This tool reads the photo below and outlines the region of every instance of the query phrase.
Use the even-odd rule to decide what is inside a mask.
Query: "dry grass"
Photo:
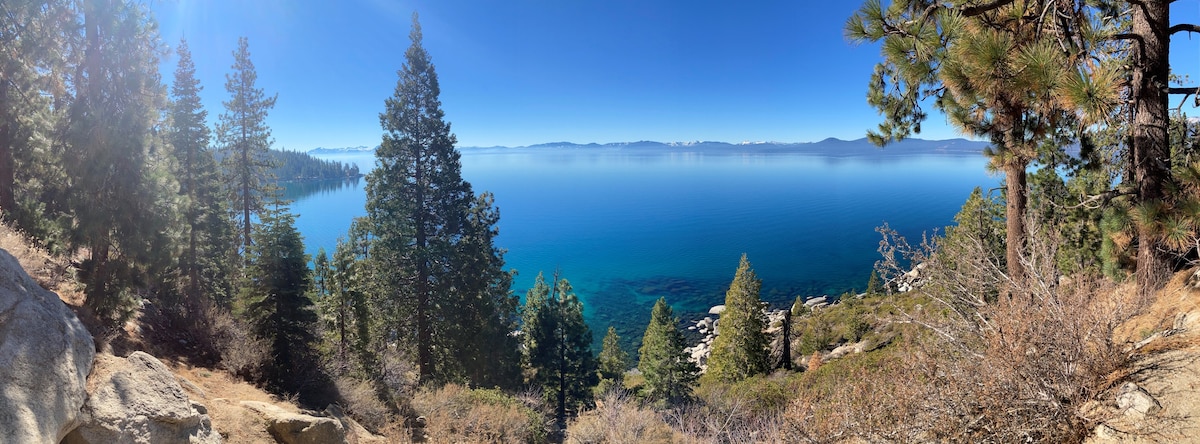
[[[1119,342],[1136,343],[1145,339],[1155,333],[1177,329],[1200,321],[1200,291],[1197,287],[1200,276],[1196,274],[1199,270],[1177,273],[1159,293],[1155,299],[1144,311],[1117,328],[1114,333],[1114,339]],[[1133,291],[1132,285],[1125,291]]]
[[[45,250],[36,246],[22,233],[16,230],[6,223],[0,223],[0,248],[12,254],[31,277],[44,288],[57,293],[62,300],[69,305],[77,307],[82,306],[84,299],[83,293],[76,283],[73,269],[68,258],[54,257]]]
[[[417,415],[424,417],[425,428],[412,431],[415,438],[437,443],[450,442],[461,443],[533,443],[546,441],[547,420],[535,409],[514,397],[493,389],[469,389],[453,383],[438,389],[423,389],[417,392],[411,402],[411,406]]]
[[[643,443],[652,444],[685,442],[684,438],[675,433],[663,420],[658,413],[639,404],[621,390],[610,390],[601,396],[595,409],[583,413],[568,425],[566,442],[574,444],[627,443]]]
[[[218,431],[226,442],[235,443],[272,444],[276,442],[267,432],[264,420],[239,405],[239,401],[256,401],[274,404],[286,410],[296,412],[300,409],[292,402],[272,395],[224,371],[191,366],[178,362],[167,362],[168,366],[181,382],[190,397],[205,405],[211,418],[214,429]]]
[[[1080,442],[1103,418],[1080,415],[1085,405],[1100,399],[1128,373],[1131,363],[1125,344],[1113,340],[1115,329],[1145,307],[1146,301],[1103,280],[1084,276],[1061,279],[1054,265],[1055,249],[1054,238],[1033,236],[1023,264],[1028,278],[1020,281],[1010,279],[996,260],[979,260],[988,257],[982,246],[965,241],[954,252],[963,256],[944,261],[929,248],[915,251],[917,262],[926,263],[924,295],[935,301],[919,311],[903,313],[896,321],[922,326],[916,334],[909,334],[887,352],[887,359],[866,367],[838,361],[827,363],[812,373],[813,387],[802,392],[785,413],[785,427],[796,441],[816,442],[855,439],[868,441],[1063,442]]]

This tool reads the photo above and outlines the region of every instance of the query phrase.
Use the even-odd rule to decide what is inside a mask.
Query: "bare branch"
[[[989,3],[973,6],[965,7],[960,10],[963,16],[970,17],[979,15],[1013,3],[1014,0],[996,0]]]
[[[1174,34],[1180,32],[1189,32],[1200,33],[1200,25],[1192,24],[1177,24],[1169,28],[1169,34],[1173,35]]]

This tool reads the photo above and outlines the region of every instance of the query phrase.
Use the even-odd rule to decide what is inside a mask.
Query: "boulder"
[[[221,443],[221,437],[212,427],[210,419],[204,406],[189,399],[176,378],[163,363],[151,355],[139,351],[130,354],[128,358],[121,358],[110,355],[100,355],[96,362],[96,370],[89,379],[90,394],[83,410],[84,423],[63,439],[63,444],[180,443]]]
[[[810,308],[823,304],[827,304],[827,297],[825,296],[813,297],[815,298],[808,299],[803,303]]]
[[[1158,412],[1162,408],[1160,403],[1147,392],[1136,384],[1129,381],[1123,385],[1116,399],[1118,409],[1128,416],[1136,418],[1141,418]]]
[[[711,307],[708,313],[714,315],[719,315],[723,313],[725,311],[726,307],[725,305],[717,305],[712,307]]]
[[[346,431],[346,442],[359,444],[386,443],[388,442],[386,437],[375,435],[369,431],[355,420],[346,415],[342,409],[336,404],[330,404],[323,413],[330,417],[338,420]],[[417,419],[424,420],[423,416]]]
[[[93,338],[79,320],[55,294],[39,286],[7,251],[0,250],[0,442],[57,443],[78,425],[81,408],[87,396],[85,387],[95,354]]]
[[[338,443],[345,442],[346,438],[345,428],[337,418],[319,417],[298,413],[293,413],[271,404],[254,401],[241,401],[241,406],[258,414],[266,420],[268,432],[279,442],[285,444],[309,444]]]

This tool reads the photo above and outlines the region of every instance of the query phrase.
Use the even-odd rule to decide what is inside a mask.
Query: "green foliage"
[[[602,348],[599,357],[599,377],[603,380],[621,382],[630,365],[628,353],[623,350],[620,345],[620,338],[614,327],[610,326],[602,342]]]
[[[361,176],[358,166],[352,163],[343,163],[338,161],[316,158],[304,152],[280,150],[270,150],[265,153],[271,166],[270,174],[278,180],[287,181],[324,180],[356,178]]]
[[[986,269],[990,268],[1003,269],[1006,261],[1005,246],[1006,235],[1005,218],[1005,203],[1001,197],[984,196],[982,190],[976,186],[954,218],[956,226],[947,227],[943,238],[937,240],[937,250],[935,260],[945,263],[948,268],[963,268]],[[981,292],[987,292],[993,300],[998,293],[998,288],[992,287],[976,289]],[[984,254],[971,253],[983,251]]]
[[[867,284],[865,293],[868,295],[878,295],[882,294],[886,291],[878,272],[872,268]]]
[[[476,197],[468,183],[461,178],[460,154],[454,149],[455,139],[441,109],[437,76],[429,55],[423,47],[420,27],[414,15],[411,46],[407,50],[394,95],[385,101],[386,109],[379,117],[385,133],[380,148],[376,151],[378,166],[367,177],[367,214],[372,233],[371,258],[377,308],[387,318],[375,334],[380,338],[397,337],[416,349],[416,360],[422,382],[472,381],[476,384],[515,385],[518,365],[516,342],[510,335],[515,326],[517,303],[510,290],[511,275],[503,270],[502,251],[493,246],[499,215],[489,194]]]
[[[263,214],[262,223],[256,226],[253,242],[247,258],[246,280],[243,286],[240,304],[256,335],[267,342],[272,357],[265,370],[266,383],[279,393],[301,393],[304,388],[304,369],[316,368],[317,359],[314,350],[317,339],[315,331],[317,319],[309,294],[312,278],[301,237],[294,225],[294,216],[277,209]]]
[[[211,133],[206,123],[207,113],[200,102],[199,93],[202,89],[195,77],[195,69],[186,40],[181,40],[177,50],[179,60],[171,89],[169,139],[172,146],[179,184],[180,208],[186,245],[178,261],[180,293],[184,296],[186,311],[185,316],[198,316],[205,301],[214,302],[227,309],[231,306],[232,294],[230,257],[233,253],[233,227],[227,216],[226,202],[222,193],[218,166],[209,147]]]
[[[270,187],[266,177],[270,162],[266,156],[273,141],[270,128],[266,124],[267,113],[275,106],[277,95],[267,97],[261,88],[256,87],[257,74],[249,53],[247,37],[239,37],[237,50],[233,51],[234,63],[231,67],[232,73],[226,75],[225,88],[231,98],[223,103],[225,112],[220,115],[217,127],[217,140],[222,152],[222,159],[230,203],[242,228],[240,243],[246,247],[250,247],[252,217],[263,210],[264,199]]]
[[[523,329],[527,363],[533,372],[531,380],[532,385],[541,389],[545,401],[555,406],[556,417],[560,425],[564,426],[568,415],[573,416],[592,403],[592,388],[598,381],[596,361],[591,352],[592,334],[583,319],[583,307],[568,281],[556,276],[552,285],[547,283],[540,272],[533,287],[528,291],[523,316]]]
[[[761,281],[752,269],[746,255],[742,255],[736,274],[726,294],[725,303],[726,309],[721,315],[718,325],[718,334],[713,343],[705,378],[726,382],[735,382],[757,374],[764,374],[769,370],[768,355],[769,340],[764,331],[767,325],[762,302],[759,296],[761,288]]]
[[[162,142],[154,131],[165,96],[158,74],[158,44],[153,24],[139,5],[120,1],[86,2],[82,6],[85,58],[71,82],[76,95],[70,102],[64,135],[66,144],[63,160],[70,186],[65,196],[72,222],[69,233],[72,250],[87,249],[89,255],[80,266],[80,278],[85,283],[86,306],[110,327],[119,326],[133,310],[138,288],[146,284],[154,271],[173,259],[174,248],[169,219],[174,212],[170,196],[176,189],[171,177],[161,174],[165,170],[154,162],[162,158],[152,148]],[[112,51],[107,48],[126,48],[122,51]]]
[[[0,195],[0,216],[53,252],[60,254],[65,246],[64,230],[71,224],[63,201],[68,187],[61,147],[54,143],[60,139],[55,135],[66,121],[65,104],[69,102],[73,93],[67,87],[82,55],[82,44],[76,17],[76,2],[60,1],[13,0],[5,2],[4,13],[0,15],[0,69]]]
[[[677,405],[691,398],[692,387],[699,378],[699,368],[685,356],[683,350],[687,346],[682,333],[678,328],[678,321],[664,298],[660,298],[652,310],[651,319],[644,334],[639,352],[639,362],[637,367],[645,380],[643,384],[643,395],[648,399],[668,405]]]

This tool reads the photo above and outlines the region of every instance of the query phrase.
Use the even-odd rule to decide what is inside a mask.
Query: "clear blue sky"
[[[858,1],[809,2],[768,0],[751,2],[611,0],[601,1],[559,0],[160,0],[152,2],[164,42],[173,48],[186,35],[203,88],[202,99],[214,122],[228,96],[223,87],[239,35],[248,37],[261,88],[279,99],[268,120],[278,147],[295,150],[379,144],[381,132],[378,119],[385,98],[392,95],[408,41],[412,11],[419,12],[425,41],[440,78],[444,111],[461,146],[525,145],[548,142],[690,141],[694,140],[807,142],[832,137],[857,140],[878,122],[879,116],[865,102],[866,85],[879,53],[876,46],[853,46],[843,38],[842,24],[862,4]],[[1175,43],[1173,64],[1195,74],[1200,43]],[[960,136],[934,113],[919,137],[935,140]],[[1196,2],[1178,2],[1172,12],[1176,19],[1200,16]],[[173,52],[163,63],[163,80],[170,83],[177,60]]]

